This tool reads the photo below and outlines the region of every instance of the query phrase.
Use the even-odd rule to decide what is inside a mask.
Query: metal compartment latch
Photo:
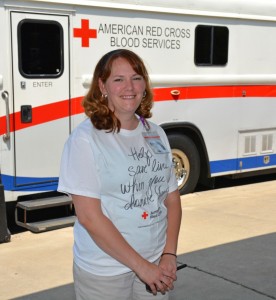
[[[24,123],[31,123],[32,121],[32,106],[30,105],[22,105],[21,108],[21,122]]]

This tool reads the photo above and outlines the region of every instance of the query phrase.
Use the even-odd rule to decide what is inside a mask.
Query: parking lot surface
[[[276,180],[266,182],[193,193],[182,197],[183,218],[180,232],[178,252],[178,260],[189,265],[178,272],[178,278],[171,296],[171,300],[253,300],[276,299]],[[73,236],[72,227],[38,234],[25,232],[12,235],[10,243],[0,244],[0,300],[14,299],[21,300],[64,300],[74,300],[72,269],[72,254]]]

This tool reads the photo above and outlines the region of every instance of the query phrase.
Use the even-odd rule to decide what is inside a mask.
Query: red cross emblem
[[[81,22],[81,28],[74,28],[73,31],[73,36],[79,38],[81,38],[82,42],[82,47],[89,47],[89,42],[90,38],[97,38],[97,30],[95,29],[90,29],[89,26],[89,20],[85,19],[82,19]]]
[[[148,213],[146,211],[141,215],[143,219],[147,219],[148,215]]]

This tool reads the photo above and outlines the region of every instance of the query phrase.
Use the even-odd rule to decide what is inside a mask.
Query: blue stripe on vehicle
[[[215,161],[210,162],[210,166],[211,174],[233,172],[240,170],[240,164],[242,161],[242,166],[241,170],[245,171],[249,171],[258,168],[265,169],[265,167],[276,167],[276,153],[271,155],[267,155],[250,157],[231,159]],[[34,192],[53,191],[57,190],[58,181],[58,177],[47,177],[43,178],[27,177],[16,177],[16,185],[15,184],[15,177],[7,175],[2,174],[2,183],[6,191],[26,191]],[[264,162],[264,157],[266,157],[269,156],[269,161],[266,165]]]
[[[16,177],[16,182],[17,184],[15,186],[15,177],[13,176],[1,174],[2,179],[2,183],[4,186],[4,190],[9,191],[31,191],[29,192],[38,191],[53,191],[57,189],[58,177],[48,177],[42,178],[36,177],[38,178],[32,177]]]
[[[273,155],[264,155],[260,156],[248,157],[232,159],[225,160],[215,161],[210,162],[210,166],[211,174],[226,172],[236,171],[240,171],[240,170],[244,171],[246,170],[250,171],[251,169],[260,168],[265,169],[265,167],[276,167],[276,154],[271,154]],[[269,162],[267,163],[264,162],[264,158],[269,156]],[[241,164],[241,169],[240,167]]]

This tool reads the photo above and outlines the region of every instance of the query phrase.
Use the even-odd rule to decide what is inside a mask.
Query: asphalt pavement
[[[276,299],[276,180],[265,182],[193,193],[182,197],[183,218],[180,233],[178,251],[178,261],[188,264],[186,268],[178,271],[178,279],[173,290],[170,300],[261,300]],[[0,244],[0,300],[75,300],[74,296],[72,272],[72,254],[73,236],[72,227],[38,234],[25,232],[12,235],[10,243]]]

